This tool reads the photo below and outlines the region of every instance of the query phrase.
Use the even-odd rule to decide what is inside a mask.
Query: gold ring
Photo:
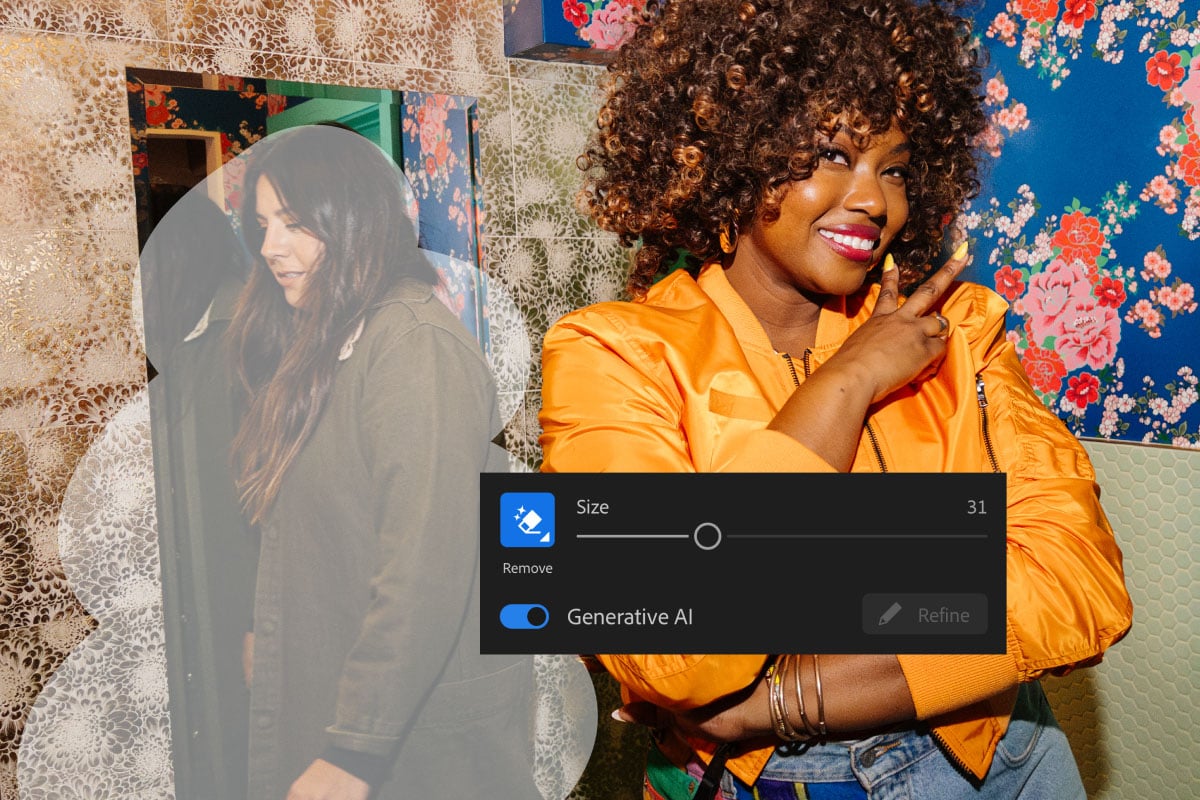
[[[949,320],[939,313],[935,313],[934,315],[940,325],[940,329],[937,335],[939,336],[947,332],[950,326]]]

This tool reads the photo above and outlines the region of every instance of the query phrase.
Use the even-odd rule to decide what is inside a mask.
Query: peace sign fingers
[[[956,250],[949,260],[914,291],[901,310],[914,318],[924,316],[942,296],[969,261],[967,256],[968,242],[963,242]],[[934,331],[929,335],[939,335],[945,332],[948,323],[941,325],[942,317],[935,315],[941,328],[939,331]]]

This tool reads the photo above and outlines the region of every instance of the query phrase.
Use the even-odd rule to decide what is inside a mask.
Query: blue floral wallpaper
[[[1079,435],[1200,448],[1200,407],[1197,390],[1200,366],[1200,320],[1195,289],[1200,268],[1200,4],[1169,0],[987,0],[975,14],[977,32],[988,53],[986,96],[990,124],[981,144],[991,156],[982,192],[959,223],[960,235],[971,238],[975,260],[970,278],[995,288],[1011,302],[1008,332],[1040,397]]]

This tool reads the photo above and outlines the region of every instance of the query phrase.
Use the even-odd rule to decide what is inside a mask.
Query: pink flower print
[[[1165,175],[1156,175],[1147,185],[1140,197],[1144,200],[1155,200],[1162,205],[1173,205],[1174,201],[1178,199],[1178,189]]]
[[[1095,298],[1087,298],[1081,301],[1076,301],[1063,317],[1065,332],[1056,339],[1056,349],[1062,357],[1064,365],[1068,372],[1086,365],[1098,370],[1112,362],[1115,357],[1120,337],[1121,320],[1114,309],[1100,304]]]
[[[636,16],[642,5],[641,0],[633,0],[629,4],[616,0],[593,14],[592,22],[580,30],[579,34],[582,39],[591,43],[594,48],[600,50],[614,50],[633,33],[637,25]]]
[[[987,102],[997,105],[1001,104],[1007,99],[1009,92],[1007,85],[998,78],[991,78],[986,85]]]
[[[1190,283],[1181,283],[1174,288],[1168,287],[1162,287],[1157,290],[1156,298],[1158,302],[1174,314],[1194,310],[1194,289]]]
[[[1156,279],[1160,281],[1165,280],[1169,275],[1171,271],[1171,263],[1157,251],[1149,251],[1144,258],[1144,268],[1141,272],[1141,275],[1144,280]]]
[[[1169,152],[1179,153],[1182,148],[1182,144],[1175,143],[1178,137],[1179,131],[1174,125],[1166,125],[1160,130],[1159,139],[1159,145],[1155,150],[1161,155],[1165,155]]]
[[[1031,342],[1040,345],[1047,336],[1062,336],[1067,330],[1066,312],[1078,302],[1091,298],[1092,288],[1085,272],[1078,264],[1055,259],[1041,272],[1030,278],[1028,290],[1023,298],[1023,312],[1028,315],[1031,331]]]
[[[1002,109],[995,114],[994,117],[997,124],[1012,133],[1027,128],[1029,124],[1027,116],[1027,107],[1022,103],[1016,103],[1010,108]]]
[[[432,153],[445,132],[445,124],[448,118],[448,111],[443,107],[439,106],[435,98],[429,97],[417,114],[419,125],[419,137],[422,154]]]
[[[1151,299],[1141,299],[1127,312],[1125,320],[1131,323],[1136,322],[1153,336],[1164,320],[1162,313],[1155,307]],[[1151,295],[1157,296],[1152,290]]]
[[[1181,305],[1181,309],[1191,312],[1196,310],[1197,305],[1195,302],[1195,290],[1191,283],[1182,283],[1176,289],[1176,296],[1180,299]]]
[[[987,29],[987,36],[997,38],[1010,47],[1015,45],[1015,36],[1017,28],[1015,21],[1006,13],[1000,12],[994,19]]]
[[[1179,87],[1185,101],[1195,106],[1200,105],[1200,61],[1193,59],[1190,66],[1187,78],[1181,86]]]
[[[976,144],[984,149],[987,153],[993,157],[999,157],[1001,153],[1001,149],[1003,142],[1003,137],[1000,131],[995,124],[989,121],[986,127],[978,138]]]

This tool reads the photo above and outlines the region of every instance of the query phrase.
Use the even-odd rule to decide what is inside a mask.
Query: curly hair
[[[605,102],[598,115],[598,129],[578,163],[587,175],[578,203],[604,230],[616,232],[626,247],[641,243],[628,281],[631,294],[642,295],[682,249],[703,262],[720,255],[719,235],[735,225],[743,230],[755,221],[773,222],[791,182],[809,178],[818,163],[818,140],[842,128],[862,143],[896,123],[911,143],[910,218],[890,250],[901,268],[901,282],[908,286],[924,275],[940,248],[946,223],[979,188],[973,143],[984,128],[978,52],[972,45],[969,23],[940,0],[649,0],[639,27],[609,67]]]

